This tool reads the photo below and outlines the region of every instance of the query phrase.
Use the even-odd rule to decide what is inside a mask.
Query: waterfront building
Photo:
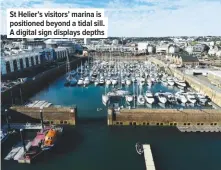
[[[178,46],[174,45],[169,45],[168,48],[168,53],[173,54],[177,53],[181,50],[180,49]]]
[[[150,54],[152,54],[156,52],[156,47],[153,45],[149,44],[147,47],[147,52]]]
[[[167,54],[169,49],[168,47],[170,46],[167,44],[163,44],[161,45],[156,46],[156,53],[159,54]]]
[[[28,52],[15,54],[1,57],[1,74],[4,75],[8,73],[14,72],[22,70],[26,68],[32,67],[41,63],[41,60],[40,53],[36,51],[37,52]]]
[[[119,40],[118,39],[114,39],[112,42],[112,45],[118,45],[119,44]]]
[[[146,42],[139,42],[138,44],[137,42],[138,53],[141,52],[142,52],[146,53],[147,51],[148,43]]]
[[[209,55],[215,55],[219,57],[220,55],[219,56],[219,51],[221,51],[221,48],[217,46],[211,46],[208,52]]]
[[[187,46],[185,50],[190,54],[200,54],[208,50],[209,48],[207,45],[203,44],[197,44],[193,46]]]
[[[19,53],[11,55],[9,55],[1,57],[1,74],[4,75],[8,74],[9,73],[24,70],[24,69],[34,67],[34,66],[42,64],[46,62],[50,62],[58,59],[65,58],[69,55],[69,52],[67,48],[63,47],[61,47],[54,49],[52,48],[48,48],[40,50],[30,51],[22,51]]]
[[[166,59],[170,61],[171,64],[173,64],[181,66],[189,65],[193,66],[197,66],[199,65],[199,61],[198,58],[192,55],[184,54],[168,54],[167,56],[166,54]]]

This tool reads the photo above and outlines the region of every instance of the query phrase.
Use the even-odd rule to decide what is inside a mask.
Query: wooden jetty
[[[144,153],[144,157],[146,168],[146,170],[155,170],[155,166],[152,154],[150,145],[148,144],[143,144]]]

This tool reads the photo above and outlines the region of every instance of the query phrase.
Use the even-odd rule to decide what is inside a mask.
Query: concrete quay
[[[140,126],[192,126],[192,125],[196,126],[209,125],[213,127],[220,126],[221,126],[221,110],[213,109],[205,109],[201,110],[193,109],[186,109],[182,110],[172,109],[122,109],[118,111],[114,111],[114,109],[110,108],[108,110],[107,124],[110,126],[119,126],[123,125]]]
[[[184,80],[195,90],[200,93],[202,93],[210,97],[213,102],[220,107],[221,107],[221,89],[217,87],[211,85],[211,84],[200,79],[191,75],[188,75],[182,72],[176,68],[171,67],[164,63],[163,61],[159,60],[156,58],[151,57],[150,60],[152,62],[162,67],[164,67],[167,72],[180,79]]]
[[[44,124],[48,125],[52,124],[57,125],[76,125],[77,109],[76,107],[70,108],[72,107],[49,107],[47,108],[43,108],[42,111],[43,118]],[[40,115],[40,109],[38,108],[32,108],[21,106],[14,106],[9,109],[8,114],[11,118],[9,123],[40,123],[41,120]]]

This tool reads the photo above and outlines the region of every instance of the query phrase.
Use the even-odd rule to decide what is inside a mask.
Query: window
[[[121,123],[120,121],[120,125],[123,125],[122,121]]]
[[[201,125],[204,125],[204,123],[201,123]]]
[[[190,125],[190,123],[187,124]]]
[[[61,119],[60,124],[63,124],[63,121]]]
[[[170,123],[170,126],[173,126],[173,123]]]
[[[214,125],[217,125],[217,123],[214,123]]]
[[[29,67],[29,59],[27,58],[25,58],[26,63],[26,67]]]
[[[36,65],[39,64],[38,56],[35,56],[36,64]]]
[[[175,127],[177,124],[178,123],[174,123]]]
[[[64,124],[68,124],[68,122],[66,121],[64,121]]]
[[[20,65],[20,70],[24,69],[23,59],[19,59]]]
[[[145,121],[144,123],[143,121],[143,125],[146,125]]]
[[[183,124],[186,125],[186,123]]]
[[[197,125],[200,125],[200,123],[197,123]]]
[[[10,64],[8,60],[6,63],[6,72],[9,73],[11,72]]]
[[[31,58],[31,64],[33,67],[34,64],[34,60],[32,56]]]
[[[212,125],[213,125],[213,123],[209,124]]]
[[[159,126],[159,123],[156,123],[157,126]]]
[[[13,63],[14,71],[18,71],[17,61],[15,60],[13,60]]]

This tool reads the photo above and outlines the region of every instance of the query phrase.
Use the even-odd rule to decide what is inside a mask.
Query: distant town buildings
[[[89,38],[84,38],[84,45],[89,45],[91,43],[91,39]]]

